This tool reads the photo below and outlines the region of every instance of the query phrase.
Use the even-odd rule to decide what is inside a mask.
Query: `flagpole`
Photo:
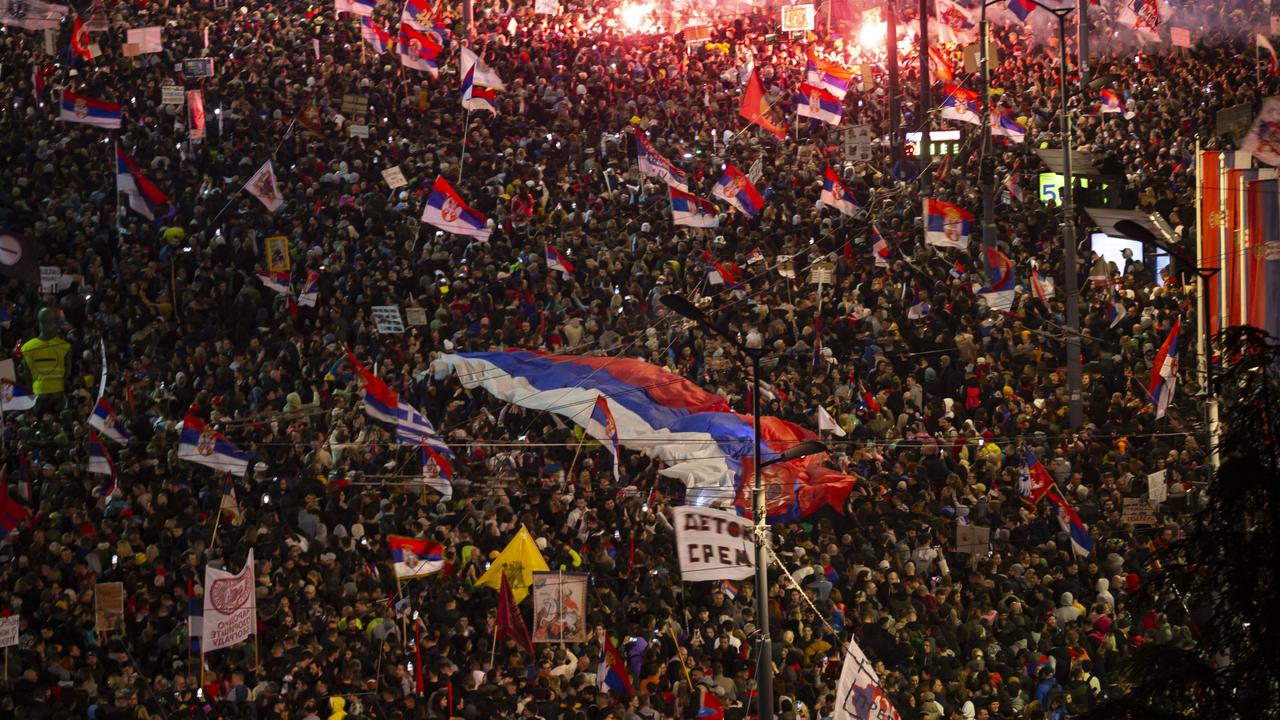
[[[209,547],[211,552],[215,546],[221,521],[222,513],[221,494],[220,492],[216,512],[215,522]]]
[[[119,197],[120,194],[117,186],[114,193],[116,202],[115,201],[116,214],[114,222],[115,228],[117,232],[117,242],[121,241],[122,222],[121,221],[121,207]],[[109,167],[115,167],[117,175],[119,168],[115,166],[118,164],[118,140],[113,137],[112,152],[111,162]]]
[[[457,183],[461,183],[465,161],[465,154],[467,142],[467,137],[469,133],[469,120],[472,111],[468,108],[464,125],[464,130],[462,142],[462,147],[459,158],[458,178]]]
[[[496,647],[499,629],[499,624],[495,616],[494,628],[491,645],[490,661],[489,666],[491,672],[494,668],[496,653]]]
[[[680,661],[683,672],[690,690],[692,692],[694,688],[688,668],[683,658],[680,658],[680,646],[672,625],[668,624],[667,626],[669,633],[672,638],[677,650],[677,657]]]

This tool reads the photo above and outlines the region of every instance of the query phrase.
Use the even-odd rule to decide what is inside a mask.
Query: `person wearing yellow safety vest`
[[[21,345],[24,367],[30,378],[32,392],[38,396],[56,395],[64,392],[68,367],[67,358],[71,349],[70,343],[63,338],[56,335],[57,322],[52,310],[48,308],[41,308],[38,314],[39,335]]]

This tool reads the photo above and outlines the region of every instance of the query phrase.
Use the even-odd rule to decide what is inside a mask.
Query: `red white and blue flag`
[[[683,191],[688,192],[687,178],[686,174],[656,151],[642,132],[637,132],[635,136],[637,141],[637,160],[640,172],[645,175],[658,179]]]
[[[984,298],[991,310],[999,312],[1008,312],[1012,307],[1015,294],[1014,286],[1016,282],[1013,262],[1001,251],[994,247],[987,247],[986,254],[989,278],[989,284],[979,290],[979,294]]]
[[[438,176],[433,185],[423,212],[422,221],[445,231],[468,236],[487,242],[491,232],[487,225],[488,218],[468,206],[449,183],[442,176]]]
[[[1028,17],[1038,6],[1031,0],[1007,0],[1007,6],[1010,11],[1019,18],[1019,20],[1025,23]]]
[[[748,177],[732,164],[728,164],[712,192],[713,196],[720,198],[739,211],[751,218],[755,217],[764,206],[764,198],[757,190]]]
[[[1101,103],[1099,109],[1099,114],[1114,113],[1123,113],[1123,102],[1117,93],[1108,88],[1103,88],[1100,92],[1100,97]]]
[[[708,283],[711,285],[725,285],[734,290],[742,285],[740,269],[734,264],[730,263],[713,262],[711,269],[708,274]]]
[[[1148,390],[1149,399],[1155,410],[1155,418],[1159,419],[1164,416],[1175,391],[1179,361],[1179,350],[1178,346],[1180,325],[1180,319],[1176,319],[1169,333],[1157,353],[1153,363],[1151,380]]]
[[[263,286],[278,293],[288,296],[292,294],[291,283],[291,277],[289,271],[278,271],[258,270],[256,273]]]
[[[318,287],[320,276],[316,270],[308,270],[307,277],[302,290],[298,295],[297,302],[298,306],[315,307],[318,300]]]
[[[122,121],[122,110],[119,104],[104,101],[74,94],[68,91],[63,91],[61,101],[59,119],[66,121],[87,124],[97,127],[109,129],[120,129]]]
[[[946,82],[945,87],[946,92],[941,113],[942,118],[981,126],[980,106],[978,101],[979,97],[977,93]]]
[[[875,226],[872,224],[871,229],[873,261],[876,266],[886,268],[890,267],[889,256],[889,248],[887,242]]]
[[[424,30],[402,21],[398,36],[398,52],[403,66],[413,69],[428,72],[434,77],[438,77],[439,64],[438,58],[445,48],[445,39],[441,29],[436,26]]]
[[[545,249],[546,264],[549,270],[555,270],[561,272],[566,278],[571,276],[575,271],[573,264],[563,255],[552,246],[546,244]]]
[[[824,169],[823,185],[820,200],[823,204],[836,210],[845,215],[852,215],[859,206],[854,195],[847,189],[833,169],[829,166]]]
[[[606,446],[614,456],[614,474],[615,480],[620,479],[620,443],[617,426],[606,397],[601,393],[597,398],[585,430],[592,437]]]
[[[0,408],[3,412],[16,413],[32,409],[36,402],[36,397],[28,387],[7,381],[0,381]]]
[[[180,441],[178,449],[178,458],[237,476],[244,476],[251,461],[251,455],[241,451],[226,438],[195,416],[189,414],[184,416],[180,432]],[[264,463],[257,463],[254,469],[259,471],[267,469]]]
[[[88,424],[113,441],[120,444],[126,444],[131,438],[123,423],[115,413],[105,397],[100,397],[97,402],[88,420]]]
[[[108,497],[115,491],[117,484],[117,477],[113,462],[107,449],[96,433],[90,433],[88,445],[89,459],[86,468],[88,472],[107,476],[97,493],[103,497]]]
[[[443,546],[439,543],[421,539],[395,535],[389,535],[388,540],[393,568],[397,580],[427,576],[443,570],[445,563],[443,557]]]
[[[384,54],[387,49],[390,38],[389,33],[385,28],[374,22],[368,17],[362,17],[361,22],[361,35],[363,40],[368,44],[375,54]]]
[[[1028,129],[1019,122],[1012,112],[1007,110],[1002,112],[993,112],[991,119],[992,132],[993,136],[1005,137],[1015,143],[1024,143]]]
[[[802,83],[795,94],[794,99],[797,114],[802,117],[813,118],[832,125],[839,125],[842,117],[842,107],[841,100],[823,88],[806,83]]]
[[[971,213],[953,204],[931,198],[925,198],[923,211],[926,241],[929,245],[961,249],[967,249],[976,219]]]
[[[3,477],[3,473],[0,473],[0,540],[4,539],[11,533],[20,529],[30,518],[30,513],[28,509],[8,494],[8,483]]]
[[[466,110],[486,110],[497,114],[497,92],[506,88],[498,74],[481,61],[475,52],[464,46],[461,49],[461,63],[460,61],[462,105]]]
[[[718,228],[718,209],[713,203],[686,192],[673,185],[668,185],[673,221],[674,225],[701,228]]]
[[[1036,267],[1031,268],[1030,282],[1032,294],[1034,297],[1047,305],[1049,299],[1053,297],[1055,292],[1055,288],[1052,279],[1041,275]]]
[[[367,18],[373,14],[378,0],[335,0],[335,15],[347,12]]]
[[[1095,542],[1088,532],[1087,527],[1076,512],[1066,500],[1056,492],[1052,490],[1046,494],[1051,503],[1055,506],[1058,520],[1063,530],[1069,534],[1072,547],[1075,554],[1079,556],[1087,556],[1092,552]]]
[[[424,484],[442,494],[442,501],[447,502],[451,500],[453,492],[451,481],[454,473],[452,464],[449,459],[429,445],[421,445],[423,468],[422,473]]]
[[[601,658],[597,672],[599,688],[607,691],[611,691],[621,696],[628,696],[635,694],[627,666],[606,632],[603,640]]]
[[[1120,323],[1127,314],[1127,309],[1116,291],[1113,287],[1110,291],[1105,309],[1105,315],[1109,323],[1109,327],[1113,328]]]
[[[1025,463],[1019,485],[1018,492],[1022,499],[1029,505],[1035,505],[1050,491],[1054,484],[1053,478],[1047,470],[1032,451],[1028,449],[1025,453]]]
[[[117,169],[116,176],[116,190],[127,194],[129,198],[129,207],[149,220],[155,220],[155,210],[160,206],[169,202],[169,198],[143,175],[137,163],[122,150],[116,148]]]
[[[815,55],[811,48],[806,51],[807,56],[805,82],[810,85],[818,87],[826,91],[838,99],[843,99],[847,93],[852,81],[852,71],[836,63],[828,61]]]

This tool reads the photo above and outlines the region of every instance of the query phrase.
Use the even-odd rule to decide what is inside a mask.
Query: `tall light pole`
[[[802,441],[762,463],[761,418],[759,404],[761,392],[761,360],[767,354],[763,348],[750,348],[739,338],[713,324],[700,309],[683,296],[669,294],[661,297],[661,303],[675,313],[720,336],[749,357],[752,369],[753,473],[753,494],[752,511],[755,524],[755,607],[759,638],[757,665],[757,682],[759,718],[769,720],[773,719],[773,672],[768,600],[767,504],[762,469],[771,465],[825,452],[827,448],[820,442],[812,440]]]
[[[1068,419],[1072,429],[1079,428],[1083,423],[1082,370],[1078,286],[1078,262],[1076,250],[1072,161],[1072,124],[1068,103],[1067,78],[1068,70],[1066,49],[1067,17],[1077,9],[1071,6],[1053,7],[1036,0],[1030,0],[1038,7],[1054,15],[1058,24],[1059,56],[1060,129],[1063,149],[1064,186],[1061,195],[1064,286],[1067,331],[1065,340],[1068,396]],[[979,26],[982,85],[982,106],[985,113],[980,175],[983,203],[983,248],[991,247],[995,244],[994,207],[994,159],[991,155],[992,140],[990,99],[987,7],[1003,0],[986,0],[982,6]]]

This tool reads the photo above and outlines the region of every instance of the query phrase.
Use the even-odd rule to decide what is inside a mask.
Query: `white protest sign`
[[[6,648],[12,646],[17,645],[19,640],[19,628],[20,620],[18,616],[12,616],[4,618],[0,618],[0,648]]]
[[[405,327],[401,315],[399,306],[372,306],[371,315],[375,321],[378,332],[382,334],[395,334],[405,332]]]
[[[40,293],[57,293],[70,288],[72,277],[64,274],[59,267],[53,266],[40,266]]]
[[[181,107],[185,104],[186,94],[184,87],[176,85],[164,85],[161,87],[162,95],[162,104],[167,105],[173,105]]]
[[[560,14],[560,8],[558,0],[535,0],[535,14],[543,14],[556,15]]]
[[[815,6],[811,4],[799,4],[801,5],[782,6],[781,11],[782,32],[800,32],[814,30]]]
[[[234,574],[208,566],[205,573],[202,649],[206,651],[214,650],[239,643],[253,634],[256,626],[256,602],[254,560],[251,547],[244,568],[239,573]]]
[[[157,53],[163,50],[162,26],[150,26],[152,27],[134,28],[127,30],[126,44],[136,46],[137,54]]]
[[[750,577],[755,573],[753,527],[750,521],[734,513],[701,507],[684,506],[673,508],[676,545],[683,581],[734,580]]]
[[[1166,480],[1166,470],[1160,470],[1149,474],[1147,477],[1149,503],[1153,506],[1166,500],[1168,495],[1168,488]]]
[[[390,189],[394,190],[409,184],[398,165],[387,168],[382,171],[382,176]]]
[[[369,136],[370,129],[368,125],[363,125],[353,124],[348,126],[349,136],[352,137],[368,138]]]

